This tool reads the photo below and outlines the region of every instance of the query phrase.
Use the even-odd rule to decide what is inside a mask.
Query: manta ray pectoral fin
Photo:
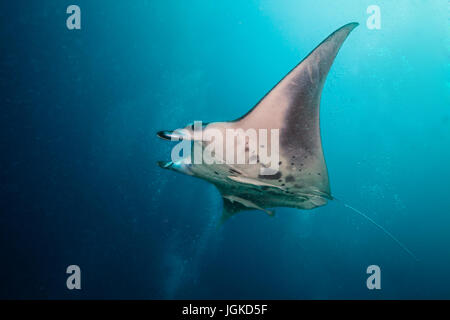
[[[340,48],[351,31],[359,24],[354,22],[343,26],[335,31],[324,40],[318,46],[267,93],[247,114],[236,120],[241,122],[241,125],[257,128],[263,124],[270,127],[278,127],[285,122],[286,118],[292,118],[293,123],[289,125],[298,126],[301,130],[312,130],[319,125],[317,120],[319,115],[318,111],[322,89],[327,75]]]
[[[222,197],[223,201],[223,209],[221,218],[219,222],[219,226],[221,225],[230,218],[241,211],[250,210],[253,208],[249,208],[236,201],[232,201],[225,197]]]
[[[356,27],[359,23],[349,23],[336,30],[323,41],[304,59],[295,67],[274,87],[246,114],[233,122],[234,127],[246,129],[250,128],[261,129],[279,130],[279,147],[281,156],[292,169],[291,177],[301,179],[306,172],[313,175],[314,179],[310,178],[309,186],[314,186],[326,193],[330,194],[328,174],[323,154],[320,132],[319,108],[321,95],[327,75],[340,48],[352,30]]]
[[[257,210],[265,212],[268,216],[274,217],[275,211],[265,209],[259,206],[250,200],[238,196],[232,195],[222,195],[223,201],[223,211],[221,219],[219,224],[222,224],[231,217],[241,211],[252,210]]]
[[[232,203],[237,202],[244,206],[245,207],[251,209],[259,210],[264,212],[268,214],[269,216],[273,216],[274,215],[274,211],[272,211],[265,209],[258,205],[253,202],[253,201],[236,196],[224,196],[224,198],[228,198]]]

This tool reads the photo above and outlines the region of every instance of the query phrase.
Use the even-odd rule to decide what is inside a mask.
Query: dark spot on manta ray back
[[[259,179],[274,180],[280,179],[282,176],[281,172],[278,171],[278,172],[272,175],[258,175],[258,177]]]
[[[295,181],[295,178],[291,175],[290,175],[286,177],[285,180],[287,182],[291,182]]]

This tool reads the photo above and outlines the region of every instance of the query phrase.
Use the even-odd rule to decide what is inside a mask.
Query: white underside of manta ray
[[[252,109],[244,116],[234,121],[210,123],[203,127],[203,132],[214,129],[224,132],[228,129],[268,129],[279,129],[279,171],[272,175],[259,175],[262,163],[237,165],[229,165],[225,163],[205,164],[190,164],[183,162],[158,162],[162,168],[170,169],[197,177],[208,181],[216,186],[223,197],[224,207],[222,221],[242,210],[259,210],[272,214],[267,208],[280,207],[290,207],[302,209],[312,209],[324,205],[332,198],[330,190],[327,168],[324,159],[321,141],[319,119],[319,110],[321,93],[327,75],[339,49],[349,34],[359,23],[350,23],[340,28],[330,35],[290,72]],[[164,139],[174,139],[175,131],[161,131],[157,135]],[[193,131],[193,126],[187,126],[184,130]],[[194,141],[193,143],[204,143],[204,141]]]

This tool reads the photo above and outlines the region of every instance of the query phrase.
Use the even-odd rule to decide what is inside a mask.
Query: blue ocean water
[[[294,1],[141,1],[1,1],[0,6],[1,174],[0,183],[0,298],[27,298],[222,299],[367,299],[450,298],[450,169],[449,50],[448,1],[381,0],[341,1],[310,0]],[[157,130],[179,128],[194,120],[215,121],[234,119],[244,114],[293,67],[336,28],[353,21],[361,22],[341,48],[325,84],[321,105],[322,140],[334,196],[366,213],[397,237],[420,259],[417,263],[381,231],[337,201],[312,211],[278,208],[274,219],[255,211],[240,213],[220,228],[215,228],[223,206],[218,190],[206,182],[159,168],[155,162],[169,159],[172,145],[155,137]],[[66,267],[75,264],[82,269],[82,290],[66,289]],[[74,3],[81,8],[81,30],[66,29],[67,7]],[[378,265],[381,270],[381,290],[367,290],[367,266]],[[381,29],[370,30],[366,25],[368,5],[379,5],[381,12]]]

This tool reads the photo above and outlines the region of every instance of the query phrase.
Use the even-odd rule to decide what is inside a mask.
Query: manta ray
[[[260,210],[272,216],[273,212],[267,208],[282,207],[289,207],[301,209],[312,209],[324,205],[333,198],[331,194],[327,169],[323,153],[320,131],[319,112],[321,94],[326,77],[337,54],[344,41],[358,23],[349,23],[332,33],[292,70],[246,114],[234,121],[209,123],[201,128],[204,133],[212,129],[223,131],[229,128],[246,130],[250,128],[263,129],[279,129],[279,169],[275,174],[260,175],[263,163],[236,165],[223,163],[209,164],[195,164],[190,161],[168,162],[158,161],[160,167],[191,175],[206,180],[217,187],[223,198],[223,207],[222,222],[241,211],[248,210]],[[205,144],[205,141],[193,139],[193,125],[189,125],[184,128],[188,134],[181,135],[178,130],[157,132],[160,138],[168,140],[189,139],[196,143]]]
[[[337,200],[331,193],[328,174],[321,141],[319,114],[321,95],[327,75],[339,50],[351,31],[360,24],[354,22],[342,26],[326,38],[265,95],[249,112],[234,121],[208,123],[200,127],[201,135],[196,135],[194,124],[189,124],[183,130],[160,131],[156,134],[164,140],[187,140],[205,150],[212,141],[204,138],[212,131],[221,132],[225,137],[225,131],[231,129],[244,131],[251,129],[279,130],[279,160],[277,170],[265,174],[261,174],[267,166],[259,158],[260,154],[250,154],[249,139],[245,141],[245,147],[239,150],[235,147],[234,152],[244,152],[245,159],[257,159],[252,163],[236,164],[219,161],[212,163],[194,163],[191,156],[175,161],[159,161],[158,165],[162,168],[176,171],[206,180],[216,186],[223,198],[223,211],[220,224],[241,211],[259,210],[273,217],[274,211],[269,208],[280,207],[288,207],[300,209],[313,209],[325,205],[331,200]],[[344,206],[362,216],[379,228],[391,238],[412,257],[417,260],[413,253],[382,226],[360,211],[344,203]],[[264,146],[269,150],[271,142]]]

